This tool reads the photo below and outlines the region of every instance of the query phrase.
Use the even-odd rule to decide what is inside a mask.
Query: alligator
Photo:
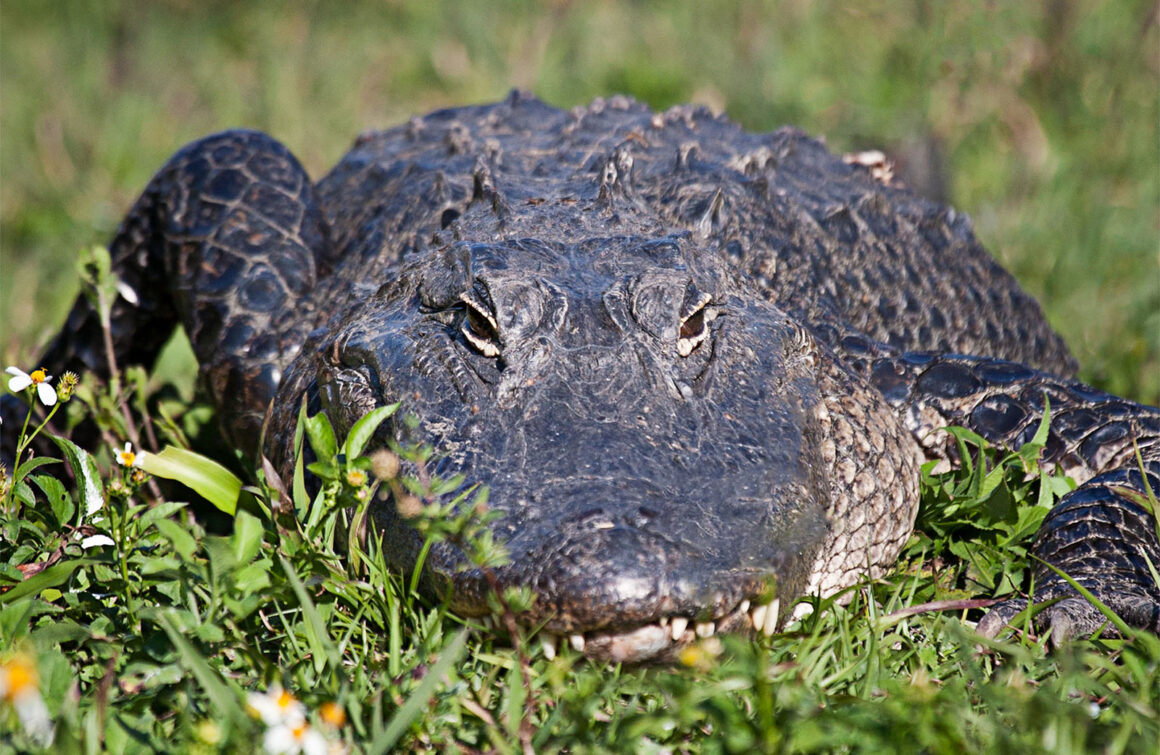
[[[840,158],[797,129],[754,135],[703,107],[679,106],[660,113],[621,95],[562,111],[518,91],[500,103],[436,111],[389,130],[364,133],[330,174],[315,184],[288,149],[264,133],[230,130],[185,146],[157,173],[124,220],[110,246],[115,272],[136,295],[117,299],[110,321],[118,361],[147,364],[180,322],[199,361],[199,378],[231,443],[253,457],[263,449],[277,468],[288,468],[300,406],[326,414],[341,433],[374,408],[399,399],[403,409],[381,427],[374,445],[429,443],[439,452],[431,471],[487,485],[494,533],[509,551],[510,563],[490,570],[470,567],[454,543],[438,543],[424,562],[423,585],[467,617],[486,617],[495,587],[526,587],[535,600],[520,620],[541,629],[547,653],[566,640],[592,658],[631,662],[670,658],[684,645],[716,632],[772,633],[785,624],[797,596],[829,596],[889,570],[914,527],[923,461],[957,458],[945,426],[965,426],[1000,448],[1020,448],[1050,415],[1043,461],[1079,483],[1048,514],[1035,540],[1034,601],[1057,601],[1035,618],[1057,641],[1107,630],[1104,616],[1051,567],[1069,574],[1132,625],[1160,632],[1160,588],[1148,569],[1160,563],[1160,543],[1146,496],[1160,488],[1160,412],[1077,382],[1075,361],[1034,300],[981,248],[965,215],[915,195],[872,161]],[[100,319],[82,296],[41,363],[55,375],[66,369],[107,372]],[[373,512],[397,568],[412,569],[422,544],[395,504],[379,502]],[[995,605],[976,628],[997,635],[1027,602],[1011,598]]]

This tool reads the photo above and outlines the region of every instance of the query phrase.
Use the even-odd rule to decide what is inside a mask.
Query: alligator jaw
[[[737,604],[731,611],[712,620],[697,621],[685,616],[665,616],[657,621],[621,629],[559,634],[544,628],[535,636],[548,660],[554,658],[564,642],[593,661],[624,663],[667,662],[673,660],[681,649],[702,638],[711,637],[718,633],[744,633],[769,636],[776,630],[780,616],[780,599],[759,603],[746,599]],[[488,616],[483,618],[484,627],[491,628],[497,625],[496,617]]]

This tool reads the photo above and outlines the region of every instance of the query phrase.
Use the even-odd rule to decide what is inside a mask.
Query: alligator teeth
[[[739,605],[739,612],[744,613],[748,612],[751,604],[749,600],[745,598]]]
[[[751,609],[749,613],[752,624],[755,631],[761,632],[763,628],[766,614],[768,609],[768,604],[759,604]]]
[[[695,634],[699,637],[704,638],[712,636],[715,631],[715,623],[711,622],[697,622],[695,625]]]
[[[569,641],[572,648],[577,652],[584,652],[586,642],[583,633],[575,633],[570,635],[569,636]]]
[[[659,619],[658,624],[663,628],[668,627],[669,623],[669,617],[665,616]]]
[[[811,603],[805,602],[800,602],[795,606],[793,613],[793,619],[798,620],[803,619],[814,612],[814,607]]]
[[[688,619],[680,616],[675,616],[671,618],[670,626],[671,636],[674,642],[679,640],[684,633],[688,625]]]
[[[779,615],[780,601],[777,599],[767,604],[760,604],[752,607],[749,612],[750,617],[754,630],[769,636],[773,634],[776,628]]]
[[[555,659],[557,652],[557,644],[558,638],[556,635],[546,632],[540,632],[538,637],[541,644],[544,656],[549,660]]]
[[[769,608],[766,614],[763,631],[766,636],[771,636],[775,631],[779,616],[780,604],[780,599],[775,599],[769,604]]]

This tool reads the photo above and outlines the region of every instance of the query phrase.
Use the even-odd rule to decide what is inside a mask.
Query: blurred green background
[[[234,125],[264,129],[285,142],[318,178],[338,159],[361,129],[386,127],[434,107],[499,99],[512,87],[526,88],[565,108],[618,91],[660,108],[682,101],[708,103],[754,131],[791,123],[823,137],[836,152],[882,147],[899,160],[901,173],[970,214],[985,245],[1039,298],[1080,359],[1086,378],[1112,391],[1155,403],[1160,400],[1160,46],[1155,3],[1146,0],[1006,2],[626,2],[308,2],[292,4],[174,0],[154,3],[4,0],[0,8],[0,342],[4,363],[25,366],[60,323],[76,290],[73,259],[81,246],[108,241],[121,217],[154,172],[183,142]]]

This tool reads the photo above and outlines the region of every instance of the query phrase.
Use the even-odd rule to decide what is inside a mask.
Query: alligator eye
[[[500,353],[500,342],[497,323],[492,315],[465,294],[460,299],[466,305],[461,331],[466,340],[482,354],[488,357],[497,357]]]
[[[708,337],[708,323],[713,319],[712,314],[706,307],[711,300],[711,295],[697,291],[691,285],[681,310],[681,320],[677,346],[679,356],[686,357],[703,341]]]

